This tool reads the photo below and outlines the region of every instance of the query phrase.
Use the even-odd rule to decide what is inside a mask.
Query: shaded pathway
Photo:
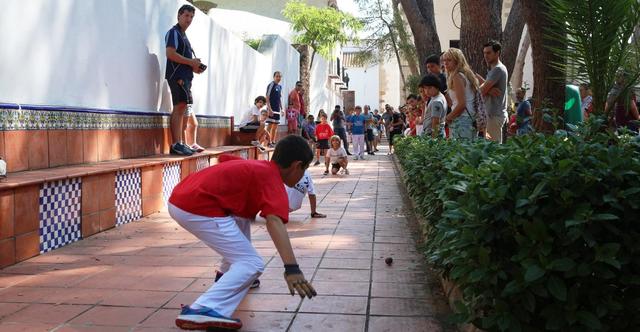
[[[441,331],[452,330],[442,326],[448,311],[436,279],[426,274],[421,255],[417,252],[408,221],[403,214],[406,208],[399,179],[390,158],[382,154],[363,161],[350,161],[350,176],[322,176],[323,166],[311,167],[319,200],[318,211],[328,215],[327,219],[310,220],[307,200],[300,211],[292,214],[288,228],[299,264],[320,295],[312,300],[291,297],[282,276],[282,264],[269,237],[262,219],[252,226],[252,241],[267,263],[260,288],[250,291],[234,316],[243,319],[243,331]],[[188,304],[211,285],[216,265],[220,264],[220,257],[174,223],[167,213],[159,213],[139,221],[102,233],[68,246],[4,269],[0,271],[0,331],[176,331],[174,320],[181,304]],[[393,257],[394,263],[389,268],[384,261],[385,257]]]

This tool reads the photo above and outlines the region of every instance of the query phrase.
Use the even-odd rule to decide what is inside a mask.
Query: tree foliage
[[[330,58],[335,47],[339,44],[345,44],[351,40],[356,39],[356,34],[362,27],[362,22],[350,14],[342,12],[330,7],[322,8],[307,5],[300,0],[296,0],[288,2],[282,14],[293,23],[292,29],[299,34],[294,38],[297,43],[309,45],[313,48],[313,53],[310,65],[311,68],[316,52],[325,58]]]
[[[358,53],[354,59],[355,64],[361,66],[366,66],[371,65],[394,58],[396,59],[400,73],[403,85],[406,85],[405,72],[401,69],[404,62],[408,63],[412,74],[417,76],[418,72],[417,55],[416,50],[410,35],[407,30],[406,25],[399,8],[399,4],[396,0],[392,2],[380,0],[358,0],[355,2],[359,5],[361,12],[365,15],[361,18],[364,23],[364,29],[368,34],[361,42],[362,50]]]
[[[593,94],[593,104],[595,112],[604,112],[607,95],[614,84],[616,73],[619,69],[626,69],[632,79],[627,82],[626,90],[636,83],[640,74],[640,61],[638,45],[630,42],[635,29],[640,23],[640,3],[636,0],[584,0],[578,7],[573,0],[546,0],[549,7],[549,16],[561,29],[547,31],[548,35],[553,38],[566,40],[567,48],[551,48],[551,51],[567,60],[554,63],[570,80],[590,83]]]
[[[412,32],[416,49],[421,74],[426,74],[426,69],[424,65],[428,56],[435,54],[440,54],[441,50],[441,46],[437,31],[435,19],[435,13],[433,0],[398,0],[401,4]]]

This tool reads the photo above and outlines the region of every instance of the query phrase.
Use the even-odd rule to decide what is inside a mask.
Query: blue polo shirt
[[[269,98],[269,102],[271,106],[272,111],[275,112],[280,112],[281,108],[281,94],[282,86],[277,83],[273,81],[268,85],[266,94]]]
[[[358,115],[354,114],[354,115],[350,116],[349,120],[352,124],[351,131],[353,135],[363,135],[365,131],[365,116],[362,114]]]
[[[193,54],[191,46],[186,34],[182,32],[180,27],[177,23],[165,34],[165,41],[166,47],[171,47],[176,49],[177,53],[187,58],[191,59]],[[193,79],[193,68],[190,66],[171,61],[167,56],[165,79],[169,80],[186,79]]]

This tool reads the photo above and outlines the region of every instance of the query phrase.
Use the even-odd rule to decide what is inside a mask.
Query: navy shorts
[[[191,83],[192,83],[190,79],[172,79],[168,81],[170,89],[172,98],[172,102],[174,106],[180,104],[180,103],[193,104],[193,99],[191,91]]]

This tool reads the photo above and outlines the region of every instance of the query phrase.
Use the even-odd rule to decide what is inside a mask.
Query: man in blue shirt
[[[355,106],[355,114],[349,117],[348,121],[351,125],[352,139],[354,151],[354,159],[357,160],[359,159],[364,160],[365,140],[364,141],[365,127],[365,116],[361,114],[362,110],[361,106]]]
[[[272,141],[269,145],[270,147],[274,147],[277,140],[277,129],[279,122],[282,109],[282,86],[279,84],[282,78],[281,72],[275,71],[273,76],[274,80],[268,85],[266,94],[268,113],[269,117],[266,121],[268,124],[268,130]]]
[[[173,106],[170,121],[170,126],[173,144],[170,145],[170,154],[186,155],[190,155],[195,152],[184,143],[184,114],[188,104],[192,104],[193,100],[191,92],[191,84],[193,77],[193,73],[200,73],[203,71],[200,59],[192,57],[193,52],[189,41],[185,32],[190,25],[195,14],[195,8],[190,5],[183,5],[178,12],[178,23],[169,30],[165,36],[167,64],[165,76],[171,91]]]

